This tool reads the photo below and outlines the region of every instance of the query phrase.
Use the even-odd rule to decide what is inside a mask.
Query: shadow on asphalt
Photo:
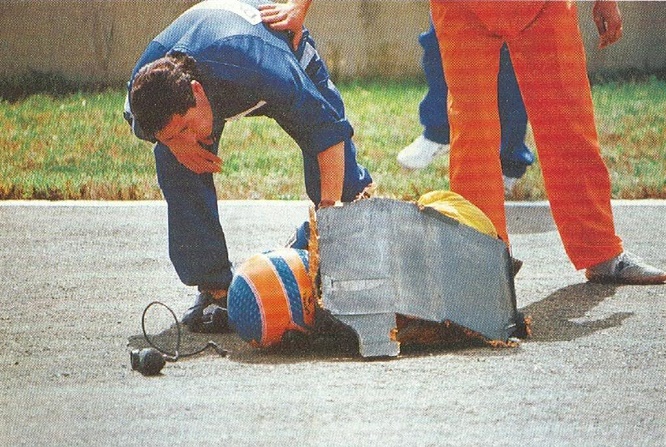
[[[195,352],[206,346],[209,341],[215,342],[228,352],[226,356],[229,360],[246,363],[276,364],[281,363],[296,363],[317,360],[341,361],[362,360],[355,345],[346,340],[337,343],[334,339],[320,340],[307,348],[286,350],[281,348],[263,349],[254,348],[233,333],[219,334],[208,334],[194,333],[182,328],[179,352],[184,361],[189,357],[189,353]],[[174,355],[178,337],[178,328],[174,325],[158,334],[149,334],[153,346],[170,355]],[[141,333],[128,338],[128,346],[131,350],[146,348],[150,346]],[[197,355],[217,355],[213,349],[208,349]]]
[[[227,351],[226,357],[232,361],[251,364],[285,364],[318,361],[340,362],[359,361],[383,361],[397,359],[393,357],[364,358],[360,356],[355,335],[351,332],[320,336],[312,340],[307,346],[286,348],[282,347],[263,349],[256,349],[232,333],[222,334],[208,334],[194,333],[183,327],[180,336],[180,347],[178,351],[184,361],[190,358],[190,354],[204,348],[211,340]],[[518,351],[509,347],[492,347],[480,339],[468,338],[459,338],[454,342],[424,345],[402,345],[400,357],[416,357],[453,354],[458,355],[491,356],[511,354]],[[174,356],[178,342],[178,327],[174,324],[167,329],[155,334],[148,334],[151,344],[166,354]],[[150,344],[141,333],[128,338],[128,346],[130,350],[148,348]],[[207,349],[195,356],[211,355],[217,356],[215,349]]]
[[[603,319],[583,322],[575,322],[570,320],[584,318],[588,312],[597,306],[607,298],[615,294],[617,285],[599,284],[588,282],[568,286],[558,290],[543,300],[532,304],[519,310],[532,318],[532,335],[530,340],[539,342],[570,341],[578,338],[587,336],[597,331],[618,326],[634,313],[615,313]]]
[[[615,294],[617,286],[586,282],[568,286],[558,290],[543,300],[519,310],[532,319],[532,334],[528,341],[537,342],[569,341],[590,335],[600,330],[618,326],[634,313],[615,313],[603,319],[579,322],[573,320],[584,318],[586,314],[607,298]],[[216,343],[228,352],[227,358],[233,361],[249,363],[271,364],[309,362],[314,360],[335,362],[346,361],[386,360],[386,358],[365,359],[360,356],[355,341],[347,333],[338,337],[322,337],[306,347],[289,349],[258,349],[254,348],[234,334],[209,334],[193,333],[183,327],[180,336],[180,347],[178,351],[184,361],[190,354],[203,348],[211,341]],[[406,345],[401,348],[401,357],[440,355],[450,354],[484,356],[513,354],[517,350],[509,348],[494,348],[478,340],[471,339],[467,341],[431,346]],[[168,328],[158,333],[149,335],[152,344],[169,355],[174,355],[178,344],[179,335],[177,325],[173,324]],[[129,337],[128,344],[129,349],[141,349],[149,346],[142,333]],[[197,355],[219,355],[212,349],[208,349]]]

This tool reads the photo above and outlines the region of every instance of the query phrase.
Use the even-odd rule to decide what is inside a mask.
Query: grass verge
[[[42,94],[29,95],[13,101],[0,100],[0,125],[4,130],[0,137],[0,199],[67,199],[122,200],[159,199],[161,195],[155,179],[154,164],[150,145],[133,137],[122,117],[124,93],[118,89],[86,93]],[[593,92],[602,151],[613,181],[613,198],[666,198],[666,82],[653,77],[644,82],[614,82],[594,85]],[[440,157],[426,169],[416,172],[403,171],[394,160],[397,152],[421,132],[417,114],[418,104],[426,90],[425,84],[414,82],[354,82],[340,85],[350,120],[354,126],[360,162],[369,168],[379,186],[378,195],[411,200],[430,190],[448,188],[448,157]],[[302,175],[302,163],[298,148],[273,121],[263,118],[248,118],[230,124],[225,131],[221,148],[224,168],[216,177],[219,199],[305,199]],[[537,162],[517,185],[516,199],[540,200],[545,198],[539,167]],[[528,145],[534,149],[533,140],[528,132]]]

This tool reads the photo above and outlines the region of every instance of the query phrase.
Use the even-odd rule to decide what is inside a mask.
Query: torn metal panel
[[[396,356],[399,352],[399,345],[391,335],[396,328],[395,313],[438,322],[449,320],[477,332],[490,339],[507,341],[516,325],[516,306],[511,261],[506,245],[500,240],[486,235],[428,208],[421,211],[416,204],[389,199],[368,199],[338,207],[325,208],[317,212],[319,243],[321,290],[321,305],[337,318],[354,329],[359,336],[360,351],[363,356]]]

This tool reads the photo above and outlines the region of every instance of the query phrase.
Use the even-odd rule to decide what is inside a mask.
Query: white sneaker
[[[503,176],[504,186],[504,192],[505,198],[511,198],[513,195],[513,193],[515,185],[518,180],[518,178]]]
[[[409,145],[399,152],[397,159],[398,163],[403,167],[409,169],[421,169],[427,167],[437,155],[449,153],[449,144],[440,144],[430,140],[421,135],[417,138]]]
[[[647,264],[640,258],[626,251],[609,260],[591,267],[586,270],[585,274],[587,279],[592,282],[605,283],[645,285],[654,284],[661,284],[666,282],[666,272]]]

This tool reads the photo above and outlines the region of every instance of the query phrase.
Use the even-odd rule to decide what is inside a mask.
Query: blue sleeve
[[[292,52],[266,42],[253,36],[236,36],[231,44],[220,43],[223,47],[214,47],[199,55],[199,61],[211,71],[210,75],[237,83],[256,94],[259,98],[267,102],[263,114],[272,118],[292,137],[304,152],[317,154],[342,141],[352,137],[353,131],[352,126],[336,107],[325,99],[300,65]]]

